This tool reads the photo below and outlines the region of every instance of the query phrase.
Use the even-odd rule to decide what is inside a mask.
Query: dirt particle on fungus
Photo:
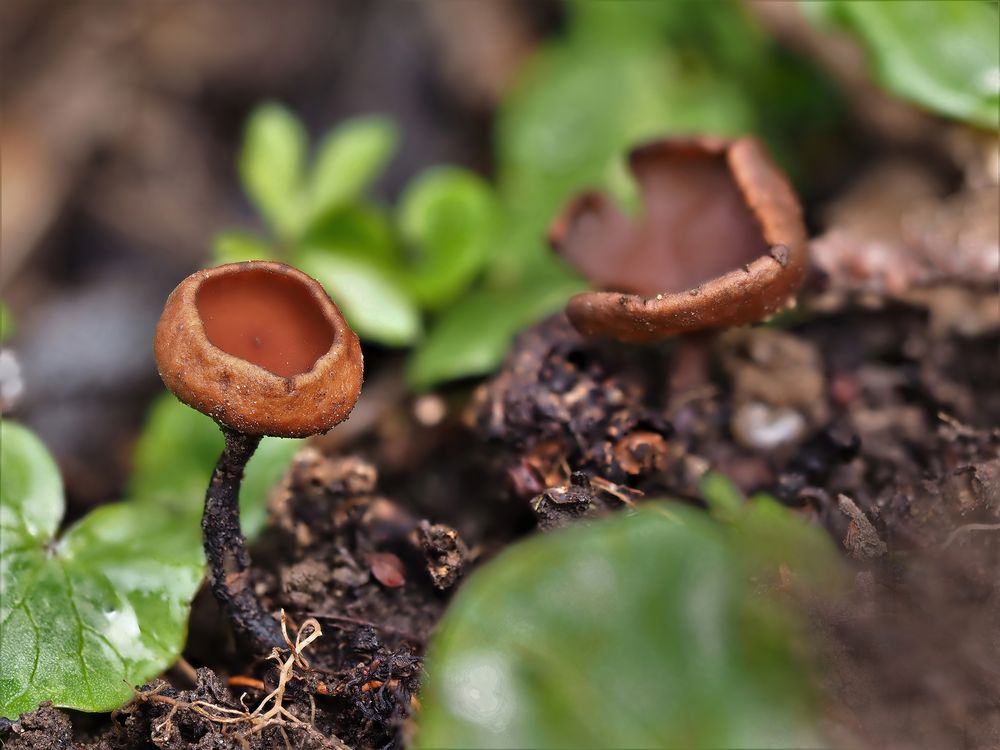
[[[787,267],[789,260],[789,249],[783,245],[777,245],[770,248],[769,252],[770,256],[776,260],[782,267]]]

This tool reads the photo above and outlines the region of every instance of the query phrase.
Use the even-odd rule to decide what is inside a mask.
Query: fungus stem
[[[225,447],[215,467],[207,493],[203,521],[204,546],[208,562],[213,593],[232,625],[237,638],[260,654],[269,653],[272,647],[284,645],[278,622],[265,610],[253,592],[249,578],[250,558],[240,524],[239,493],[245,467],[260,442],[260,436],[251,436],[222,426]]]

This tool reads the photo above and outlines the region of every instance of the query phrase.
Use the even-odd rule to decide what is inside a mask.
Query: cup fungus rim
[[[723,155],[728,172],[760,230],[767,249],[758,257],[686,290],[648,295],[625,292],[591,290],[572,296],[565,310],[573,325],[585,336],[614,338],[626,342],[646,342],[701,329],[749,324],[767,317],[794,303],[794,293],[804,280],[808,265],[808,238],[803,222],[800,204],[788,180],[757,138],[749,136],[733,139],[709,137],[667,137],[643,144],[628,152],[628,166],[633,176],[647,159],[692,152],[712,156]],[[552,248],[565,258],[571,231],[575,223],[595,201],[609,201],[603,193],[588,190],[570,199],[552,223],[547,237]]]
[[[359,396],[363,374],[363,359],[358,338],[336,305],[319,282],[293,266],[274,261],[250,260],[200,270],[185,278],[169,296],[157,327],[154,345],[159,372],[166,386],[183,402],[233,429],[249,434],[302,437],[327,431],[348,416]],[[292,375],[281,375],[260,364],[228,352],[210,341],[197,302],[198,292],[209,279],[251,271],[262,271],[292,279],[304,289],[331,329],[332,340],[325,352],[316,358],[309,369]]]

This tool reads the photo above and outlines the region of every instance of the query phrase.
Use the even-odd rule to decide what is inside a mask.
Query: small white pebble
[[[426,394],[418,397],[413,404],[413,414],[418,423],[425,427],[433,427],[440,423],[446,415],[447,411],[447,407],[444,399],[437,395],[433,394]]]
[[[786,407],[774,407],[758,402],[752,402],[739,407],[734,414],[731,423],[731,429],[736,440],[746,447],[758,450],[769,450],[796,442],[804,435],[806,428],[806,421],[801,413]]]

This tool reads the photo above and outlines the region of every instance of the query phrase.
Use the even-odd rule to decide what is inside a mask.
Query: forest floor
[[[856,573],[848,600],[808,602],[817,676],[826,697],[826,728],[838,747],[988,747],[1000,741],[1000,677],[995,662],[1000,616],[1000,395],[995,385],[998,334],[964,335],[947,324],[954,294],[947,291],[931,306],[886,301],[829,305],[819,294],[783,325],[730,331],[645,347],[585,342],[560,315],[522,333],[504,369],[467,398],[426,397],[403,404],[348,453],[327,454],[321,442],[300,452],[271,501],[268,529],[253,549],[257,590],[271,611],[286,613],[291,648],[276,659],[248,660],[236,650],[212,598],[203,592],[196,601],[184,663],[138,690],[134,701],[107,717],[73,716],[46,706],[22,718],[6,741],[7,748],[272,748],[378,748],[403,744],[413,731],[424,646],[462,575],[536,527],[544,531],[619,510],[639,498],[664,497],[699,505],[698,481],[709,468],[727,475],[745,492],[768,491],[795,512],[828,530]]]

